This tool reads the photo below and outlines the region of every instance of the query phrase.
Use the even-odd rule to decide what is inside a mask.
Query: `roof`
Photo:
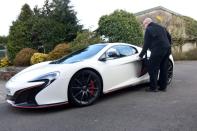
[[[99,43],[96,45],[102,45],[103,44],[107,46],[111,46],[120,45],[130,45],[136,48],[138,48],[140,47],[130,43],[128,43],[116,42],[112,43],[108,42],[109,43]]]
[[[181,14],[177,13],[166,8],[161,6],[157,6],[157,7],[152,8],[142,11],[135,13],[136,16],[143,15],[141,14],[146,14],[156,10],[162,10],[170,13],[178,16],[183,16]]]

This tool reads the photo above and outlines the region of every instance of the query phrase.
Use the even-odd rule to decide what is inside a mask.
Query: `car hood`
[[[33,79],[34,79],[42,75],[52,72],[58,71],[61,69],[58,67],[63,65],[59,64],[48,64],[51,62],[49,61],[50,62],[45,62],[34,65],[27,68],[18,73],[9,80],[13,82],[15,81],[19,82],[30,81]]]
[[[88,63],[89,63],[88,65],[91,65],[91,60],[84,60],[79,62],[68,64],[50,64],[51,61],[45,62],[44,62],[37,64],[31,66],[25,69],[18,73],[9,80],[12,82],[24,82],[31,81],[36,78],[49,73],[54,72],[60,72],[60,75],[68,72],[69,71],[70,75],[71,74],[75,72],[75,70],[77,70],[83,67],[87,67],[87,62]]]

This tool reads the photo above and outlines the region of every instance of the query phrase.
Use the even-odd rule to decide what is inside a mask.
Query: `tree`
[[[44,46],[46,53],[47,53],[53,49],[57,44],[64,42],[69,42],[73,40],[76,36],[78,31],[81,31],[82,27],[83,26],[79,25],[76,17],[76,14],[69,5],[70,0],[53,0],[50,4],[49,0],[46,0],[44,5],[41,9],[36,6],[34,7],[33,12],[30,8],[26,3],[22,8],[19,16],[15,22],[14,21],[12,25],[10,28],[8,44],[8,56],[12,62],[15,57],[17,52],[18,52],[23,48],[30,48],[37,49],[41,46]]]
[[[131,13],[121,10],[116,10],[111,14],[102,16],[99,21],[99,26],[97,30],[97,33],[101,34],[99,35],[104,35],[104,37],[108,39],[109,42],[125,42],[134,44],[138,45],[142,43],[143,37],[142,29],[135,16]]]
[[[49,16],[51,12],[52,8],[51,10],[51,4],[50,6],[49,0],[46,0],[45,3],[42,8],[42,13],[41,11],[42,15],[47,16]]]
[[[0,36],[0,44],[4,44],[2,45],[7,44],[8,38],[5,36]]]
[[[50,52],[57,44],[67,41],[68,40],[64,37],[66,36],[68,32],[65,31],[65,25],[49,18],[40,18],[38,19],[37,19],[32,28],[32,43],[34,47],[35,48],[42,45],[44,46],[46,52]]]
[[[81,31],[82,27],[81,25],[78,25],[78,21],[76,17],[76,14],[69,5],[70,0],[53,0],[51,3],[47,0],[46,0],[44,5],[41,9],[37,8],[34,8],[36,21],[33,27],[33,32],[37,37],[37,39],[33,39],[34,43],[42,43],[44,46],[47,52],[51,51],[57,44],[64,42],[69,42],[76,38],[78,30],[79,31]],[[40,41],[38,42],[35,41]]]
[[[68,42],[72,41],[77,35],[77,32],[82,30],[82,26],[78,24],[78,19],[77,21],[76,13],[72,8],[72,6],[69,6],[70,0],[53,0],[51,4],[51,8],[53,9],[50,15],[50,17],[56,21],[58,21],[60,23],[64,24],[64,28],[65,32],[67,35],[65,35],[65,40]]]
[[[32,19],[31,18],[33,17],[33,13],[29,6],[29,5],[26,4],[22,7],[21,12],[18,18],[15,22],[13,22],[12,26],[10,28],[10,32],[9,32],[7,48],[8,50],[8,56],[12,62],[15,57],[17,52],[18,53],[22,48],[28,47],[31,48],[33,48],[30,40],[31,36],[31,31],[33,23]]]
[[[23,22],[28,20],[29,19],[33,16],[33,12],[28,4],[24,4],[21,10],[21,12],[18,18],[18,20]]]

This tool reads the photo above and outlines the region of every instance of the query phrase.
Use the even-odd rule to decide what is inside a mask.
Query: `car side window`
[[[133,55],[137,53],[137,51],[134,47],[127,45],[119,45],[121,46],[117,46],[115,47],[118,52],[119,52],[120,56],[120,57],[124,57]]]
[[[134,47],[127,45],[116,45],[118,46],[114,46],[107,50],[106,53],[106,58],[111,59],[115,59],[124,57],[133,55],[137,53],[137,49],[134,48]]]
[[[113,48],[108,49],[106,53],[106,57],[109,58],[115,58],[113,59],[118,58],[120,57],[120,53],[119,52],[116,48],[112,47]]]

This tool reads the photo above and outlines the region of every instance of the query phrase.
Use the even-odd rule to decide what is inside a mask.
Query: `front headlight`
[[[60,72],[56,71],[57,72],[53,72],[45,74],[34,79],[28,82],[35,82],[44,81],[46,85],[46,86],[50,84],[58,78],[60,74]]]

